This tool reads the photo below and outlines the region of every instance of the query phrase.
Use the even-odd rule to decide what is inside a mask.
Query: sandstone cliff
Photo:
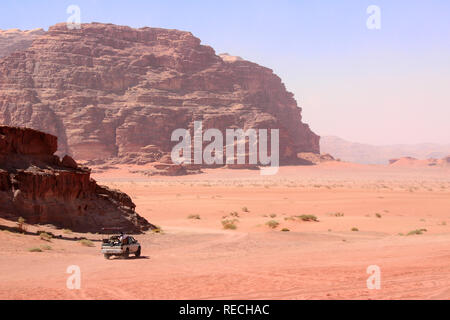
[[[34,40],[27,49],[10,54],[0,59],[0,124],[29,127],[46,131],[59,138],[59,154],[69,154],[79,160],[116,158],[123,162],[147,163],[157,160],[169,152],[174,144],[169,140],[173,130],[179,128],[192,128],[194,120],[202,120],[204,129],[215,128],[222,130],[229,128],[280,128],[281,162],[295,159],[298,152],[319,153],[319,138],[302,122],[301,111],[291,93],[287,92],[280,78],[269,69],[250,62],[224,55],[218,56],[211,47],[200,44],[200,40],[188,32],[153,28],[134,29],[130,27],[93,23],[82,25],[81,30],[69,30],[64,23],[50,27],[49,31]]]
[[[91,178],[89,169],[79,167],[74,160],[66,156],[62,161],[54,153],[57,149],[57,137],[29,129],[0,126],[0,217],[12,219],[22,216],[31,224],[50,224],[60,227],[68,228],[75,231],[86,231],[97,232],[106,227],[120,227],[129,232],[139,232],[148,229],[152,226],[135,212],[135,205],[127,195],[119,191],[100,186]]]

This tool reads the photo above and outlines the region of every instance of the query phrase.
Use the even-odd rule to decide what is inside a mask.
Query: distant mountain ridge
[[[391,159],[406,157],[412,157],[418,159],[427,159],[431,158],[440,159],[450,155],[450,144],[446,145],[442,145],[430,143],[414,144],[408,145],[404,144],[386,145],[379,146],[352,142],[345,140],[335,136],[322,136],[320,142],[321,153],[330,153],[334,157],[346,161],[364,164],[388,164]]]
[[[45,30],[41,29],[28,30],[24,31],[17,29],[11,29],[9,30],[0,30],[0,58],[11,54],[16,51],[24,50],[30,46],[34,40],[40,36],[45,34]]]

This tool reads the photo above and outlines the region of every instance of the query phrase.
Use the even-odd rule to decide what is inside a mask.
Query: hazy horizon
[[[394,146],[410,146],[429,145],[446,146],[450,146],[450,143],[441,143],[427,142],[407,143],[388,143],[382,144],[370,143],[366,143],[358,141],[357,139],[353,140],[346,139],[332,134],[322,134],[324,135],[320,135],[320,137],[335,138],[337,138],[350,143],[356,144],[360,144],[377,147]]]
[[[29,30],[41,27],[45,29],[56,23],[66,21],[69,16],[65,10],[72,4],[80,6],[82,24],[95,21],[137,27],[150,26],[190,31],[205,44],[213,47],[217,54],[226,52],[271,68],[284,82],[288,90],[294,93],[299,106],[303,108],[303,119],[318,135],[333,135],[349,141],[375,145],[433,143],[450,144],[450,131],[448,127],[450,116],[450,58],[450,3],[443,1],[390,1],[381,0],[336,2],[330,1],[281,1],[275,2],[259,1],[215,3],[204,1],[189,2],[175,1],[130,1],[126,3],[110,1],[32,1],[3,1],[0,5],[0,28]],[[369,15],[366,11],[369,5],[377,5],[381,10],[381,30],[370,30],[365,26]]]

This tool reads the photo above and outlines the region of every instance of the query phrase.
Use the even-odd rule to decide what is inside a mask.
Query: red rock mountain
[[[211,47],[200,44],[200,40],[188,32],[153,28],[134,29],[130,27],[94,23],[82,25],[81,30],[69,30],[64,23],[50,27],[48,32],[36,38],[27,49],[15,52],[0,59],[0,124],[15,126],[24,126],[46,131],[59,138],[59,154],[71,154],[75,159],[84,160],[114,158],[141,163],[157,160],[165,153],[170,152],[175,143],[170,141],[172,130],[179,128],[193,128],[193,120],[202,120],[204,129],[215,128],[222,130],[229,128],[280,128],[281,160],[295,159],[298,152],[319,153],[319,138],[302,122],[301,111],[291,93],[287,92],[280,78],[269,69],[250,62],[224,55],[216,55]]]
[[[62,160],[54,154],[57,149],[57,140],[55,136],[43,133],[35,130],[0,126],[0,217],[14,220],[21,216],[29,223],[48,224],[83,232],[89,231],[97,232],[104,228],[119,227],[128,232],[139,232],[148,229],[153,226],[135,212],[135,205],[127,195],[119,191],[100,186],[90,177],[90,170],[86,168],[80,168],[72,158],[65,156]]]

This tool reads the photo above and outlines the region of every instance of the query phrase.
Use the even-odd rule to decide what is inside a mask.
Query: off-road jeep
[[[141,246],[139,242],[130,236],[124,236],[121,241],[120,236],[112,236],[107,239],[103,239],[101,252],[103,253],[105,258],[108,259],[112,256],[118,256],[128,258],[130,254],[134,254],[136,257],[140,257],[141,253]]]

